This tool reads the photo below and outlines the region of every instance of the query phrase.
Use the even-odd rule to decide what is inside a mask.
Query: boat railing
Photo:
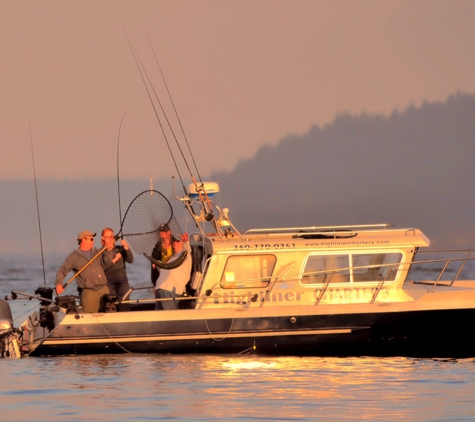
[[[129,290],[120,298],[120,302],[123,303],[136,303],[136,300],[134,300],[126,299],[129,298],[132,292],[137,291],[146,290],[150,290],[154,288],[153,284],[152,286],[138,287],[136,287],[130,286]],[[142,299],[137,299],[137,300],[141,300]]]
[[[458,257],[452,258],[448,257],[417,261],[411,261],[411,268],[424,265],[442,264],[442,268],[440,270],[436,269],[432,269],[432,271],[439,271],[435,281],[414,281],[415,284],[428,284],[432,285],[430,292],[432,293],[438,285],[442,285],[450,287],[454,284],[465,267],[467,262],[475,260],[475,257],[472,257],[473,250],[469,249],[442,249],[438,250],[417,251],[417,254],[432,254],[461,253],[465,253],[465,257]],[[442,278],[448,271],[454,271],[454,275],[448,280],[442,280]],[[449,270],[450,264],[457,264],[458,268],[455,270]]]
[[[371,280],[378,283],[370,303],[374,302],[378,294],[381,290],[388,277],[396,271],[398,267],[404,265],[400,263],[391,263],[389,264],[380,264],[333,269],[334,270],[324,270],[302,273],[304,274],[295,273],[273,276],[250,278],[240,280],[236,280],[232,282],[216,283],[205,291],[203,295],[193,296],[177,297],[176,300],[198,300],[204,302],[209,299],[228,297],[226,294],[211,294],[216,287],[231,286],[230,289],[238,286],[242,286],[238,289],[252,288],[256,288],[258,283],[267,284],[267,288],[264,297],[269,296],[274,288],[279,283],[299,282],[303,277],[314,276],[325,276],[325,280],[316,300],[316,304],[319,304],[332,280],[334,276],[343,273],[347,274],[352,271],[388,268],[385,276],[380,280]],[[160,301],[172,300],[174,299],[138,299],[136,300],[123,301],[122,303],[148,303]],[[131,288],[124,298],[130,294],[133,290],[139,290],[150,289],[154,287],[143,287],[139,288]],[[258,294],[252,295],[246,294],[242,296],[249,296],[251,302],[257,301]],[[266,301],[265,298],[259,306],[263,306]],[[322,283],[313,283],[317,285]]]
[[[232,285],[239,285],[241,289],[258,287],[257,284],[262,283],[262,288],[267,282],[267,286],[264,297],[269,295],[278,283],[300,282],[307,277],[322,277],[322,283],[301,283],[308,286],[320,286],[315,304],[318,305],[321,301],[336,275],[341,274],[348,274],[364,270],[379,269],[381,273],[378,279],[364,281],[378,283],[369,302],[374,303],[386,283],[395,281],[393,274],[406,270],[405,282],[412,275],[410,271],[426,265],[434,275],[434,280],[410,280],[415,284],[431,285],[430,293],[434,292],[437,286],[451,287],[459,277],[468,262],[475,260],[475,256],[472,256],[473,250],[443,250],[419,251],[418,256],[422,252],[433,253],[454,252],[465,253],[464,257],[453,257],[422,260],[413,260],[408,262],[380,264],[331,269],[300,273],[289,273],[284,275],[261,277],[242,280],[235,280]],[[203,303],[207,300],[223,297],[227,297],[226,294],[212,294],[214,289],[223,287],[219,281],[201,294],[191,296],[177,297],[173,299],[161,299],[151,298],[127,300],[132,291],[151,290],[154,286],[138,287],[131,287],[119,302],[132,304],[143,303],[150,303],[173,300],[182,301],[199,301]],[[444,275],[453,271],[455,275],[443,280]],[[258,295],[248,295],[251,301],[255,301]],[[456,269],[450,268],[451,264],[456,264]],[[260,305],[264,306],[265,298]],[[433,268],[439,264],[441,268]],[[388,269],[385,273],[384,267]]]
[[[379,282],[371,298],[370,303],[374,303],[385,282],[386,282],[388,278],[401,264],[397,263],[398,264],[392,264],[388,264],[376,265],[357,267],[352,267],[352,270],[367,269],[376,268],[380,269],[387,266],[389,267],[384,277],[380,280],[373,280]],[[349,268],[345,269],[341,269],[333,271],[325,282],[323,287],[320,291],[317,297],[316,301],[316,305],[318,305],[324,295],[334,276],[340,272],[345,273],[351,269]],[[328,273],[328,271],[325,272]]]
[[[148,298],[128,299],[126,298],[130,297],[131,293],[135,291],[152,290],[155,286],[135,287],[131,286],[127,293],[118,301],[122,304],[130,304],[151,303],[171,301],[183,301],[197,299],[196,297],[184,296],[178,296],[174,298]]]
[[[401,263],[389,263],[387,264],[381,264],[349,267],[330,270],[323,270],[312,272],[307,272],[302,274],[302,278],[306,276],[325,276],[323,286],[320,290],[315,303],[317,305],[319,304],[334,277],[339,274],[348,274],[351,272],[362,270],[378,269],[389,268],[385,275],[381,275],[380,279],[376,280],[370,280],[367,282],[379,282],[369,302],[373,304],[386,281],[395,281],[392,279],[388,280],[389,277],[397,272],[398,268],[403,268],[405,264]]]
[[[224,283],[225,286],[242,286],[238,289],[252,288],[256,288],[258,283],[267,284],[267,288],[264,295],[264,298],[269,296],[276,285],[280,283],[286,283],[298,281],[305,277],[316,276],[324,276],[324,282],[316,299],[316,306],[320,303],[334,276],[341,274],[347,274],[351,271],[368,269],[380,269],[388,267],[386,274],[381,280],[372,280],[378,283],[370,303],[374,302],[390,274],[403,264],[399,263],[392,263],[390,264],[381,264],[342,268],[330,270],[323,270],[311,272],[307,272],[302,274],[294,273],[269,277],[259,277],[240,280],[236,280],[231,283]],[[207,289],[202,295],[194,296],[190,296],[162,299],[151,298],[143,299],[125,300],[133,291],[148,290],[153,289],[153,286],[139,287],[131,287],[128,291],[119,302],[129,304],[150,303],[175,300],[180,301],[199,301],[203,303],[207,300],[225,297],[229,297],[225,294],[211,294],[217,287],[222,288],[224,284],[219,282]],[[259,294],[250,295],[244,293],[243,296],[249,296],[249,301],[255,302]],[[266,303],[265,299],[259,304],[262,306]],[[312,285],[319,285],[322,283],[312,283]],[[249,303],[246,300],[244,304]]]
[[[369,303],[374,303],[378,295],[386,282],[393,281],[390,275],[407,268],[406,281],[410,272],[414,267],[421,266],[431,266],[435,264],[442,264],[441,270],[435,269],[431,269],[434,273],[438,270],[438,274],[433,281],[413,281],[414,284],[428,284],[432,286],[429,293],[433,293],[437,286],[441,285],[451,287],[458,278],[468,261],[473,261],[475,258],[471,256],[474,250],[451,250],[425,251],[422,252],[438,253],[445,252],[465,252],[467,256],[454,258],[442,258],[426,260],[414,261],[403,263],[399,263],[381,264],[365,266],[342,268],[336,269],[331,271],[327,270],[323,270],[312,272],[303,273],[301,277],[315,275],[322,275],[326,276],[322,287],[316,301],[316,305],[320,302],[324,295],[334,276],[340,273],[347,274],[351,271],[364,270],[364,269],[389,267],[385,275],[379,280],[373,280],[378,282],[378,284]],[[443,276],[448,270],[450,264],[457,264],[453,277],[448,280],[442,280]]]
[[[332,273],[328,278],[324,284],[323,288],[320,291],[316,299],[316,301],[315,305],[318,305],[323,297],[333,277],[335,273]]]
[[[376,289],[370,301],[370,303],[374,303],[376,299],[383,287],[383,286],[387,280],[389,275],[396,271],[401,264],[389,264],[389,268],[384,277],[380,280]]]
[[[122,299],[118,302],[121,304],[133,304],[137,305],[139,304],[150,303],[175,301],[179,302],[188,301],[200,301],[203,303],[210,299],[225,298],[229,297],[225,294],[216,294],[212,295],[213,289],[208,289],[203,295],[195,296],[190,296],[186,295],[182,296],[178,296],[174,298],[149,298],[127,299]],[[130,295],[130,293],[136,290],[148,290],[153,289],[153,286],[149,287],[131,287],[127,294],[122,297],[125,298]],[[254,294],[252,295],[246,295],[249,299],[249,301],[245,301],[241,304],[246,304],[249,302],[253,302],[257,301],[258,294]]]

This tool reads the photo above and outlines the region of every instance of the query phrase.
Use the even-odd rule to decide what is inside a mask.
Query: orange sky
[[[160,61],[202,176],[217,170],[230,170],[241,159],[251,157],[262,144],[276,143],[286,135],[304,133],[314,124],[323,125],[342,112],[387,114],[424,101],[442,101],[456,91],[475,92],[475,61],[473,52],[475,1],[411,0],[407,1],[227,0],[174,1],[148,0],[104,0],[20,2],[0,0],[0,60],[0,137],[3,147],[0,156],[0,179],[32,179],[29,122],[31,122],[37,179],[115,178],[118,129],[123,114],[129,110],[124,120],[120,142],[121,178],[167,177],[175,172],[124,34],[125,29],[151,74],[158,74],[143,28],[147,31]],[[166,102],[166,95],[161,90],[160,97]]]

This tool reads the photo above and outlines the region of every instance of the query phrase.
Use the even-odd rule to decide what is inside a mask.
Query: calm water
[[[475,359],[449,361],[396,358],[315,358],[214,355],[147,355],[129,354],[73,357],[6,359],[0,361],[2,376],[0,391],[2,420],[212,420],[259,421],[359,420],[475,421]],[[40,260],[21,257],[1,257],[0,262],[0,293],[2,297],[15,290],[31,293],[44,282]],[[36,304],[35,300],[10,302],[17,327]],[[128,268],[133,285],[147,285],[147,265],[140,261]],[[52,286],[55,272],[63,257],[48,257],[46,264],[47,284]]]

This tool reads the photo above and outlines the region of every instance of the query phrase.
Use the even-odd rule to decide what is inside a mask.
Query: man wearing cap
[[[97,234],[90,231],[86,230],[79,233],[78,240],[79,247],[68,255],[56,274],[56,291],[59,296],[64,290],[62,284],[67,274],[71,271],[76,273],[82,270],[76,278],[79,292],[80,290],[83,311],[87,313],[99,312],[101,305],[103,295],[110,293],[107,284],[107,280],[104,271],[103,264],[106,268],[113,264],[108,253],[101,259],[96,259],[84,268],[99,251],[94,246],[94,238]]]
[[[173,256],[175,252],[173,246],[171,232],[169,227],[167,223],[163,223],[159,225],[158,230],[160,238],[155,245],[152,252],[151,256],[155,259],[161,261],[165,263]],[[153,263],[151,266],[151,281],[154,286],[156,285],[156,282],[160,274],[160,270]]]

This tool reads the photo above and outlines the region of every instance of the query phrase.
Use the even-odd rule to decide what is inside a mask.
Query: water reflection
[[[343,416],[358,419],[394,420],[412,418],[418,413],[418,418],[425,419],[429,413],[435,419],[444,413],[452,419],[451,411],[445,409],[456,410],[455,405],[442,394],[448,382],[452,385],[460,375],[467,382],[465,369],[459,373],[452,371],[448,372],[450,363],[439,363],[435,361],[421,361],[403,358],[387,359],[365,358],[292,358],[247,358],[231,359],[221,362],[211,360],[207,366],[224,380],[217,386],[221,391],[226,390],[226,402],[235,409],[240,409],[243,399],[247,406],[258,408],[260,404],[266,403],[266,409],[279,406],[281,416],[287,418],[309,417],[315,409],[324,410],[323,414],[319,411],[316,415],[338,418]],[[206,395],[210,407],[218,404],[211,401],[216,390],[216,385]],[[470,389],[463,387],[459,394],[470,400]],[[473,374],[474,369],[471,362],[469,369]],[[419,415],[420,406],[426,409]],[[253,413],[255,417],[261,417],[265,415]],[[269,384],[273,388],[261,388]],[[220,364],[221,370],[215,371]],[[462,361],[459,365],[465,366]]]
[[[46,415],[45,420],[87,419],[126,420],[167,418],[215,420],[258,419],[287,420],[344,419],[365,420],[474,420],[472,392],[475,386],[475,367],[473,359],[456,361],[442,361],[399,358],[317,358],[189,355],[183,356],[129,354],[47,358],[27,358],[19,360],[1,360],[3,380],[0,390],[2,409],[12,419],[26,420],[31,416]]]

